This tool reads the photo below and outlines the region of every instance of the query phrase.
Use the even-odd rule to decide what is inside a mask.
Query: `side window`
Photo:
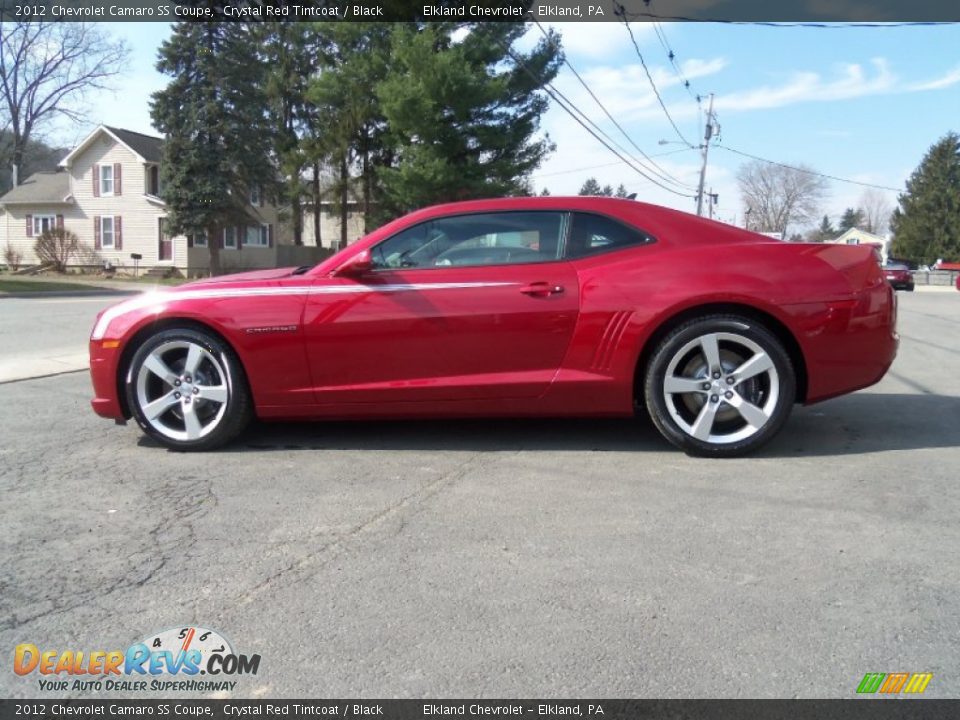
[[[400,232],[372,249],[374,269],[431,268],[478,266],[548,262],[559,259],[566,214],[559,212],[504,212],[466,215],[435,219]]]
[[[580,258],[606,251],[645,244],[653,241],[650,236],[637,229],[607,217],[585,213],[573,213],[572,225],[565,252],[565,258]]]

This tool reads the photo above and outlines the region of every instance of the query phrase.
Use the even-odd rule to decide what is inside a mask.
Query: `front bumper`
[[[124,420],[129,418],[119,395],[119,384],[117,380],[117,373],[121,356],[121,348],[117,346],[110,347],[111,343],[91,340],[89,348],[90,352],[90,370],[94,393],[94,397],[91,401],[91,407],[97,415],[105,418],[117,420]]]

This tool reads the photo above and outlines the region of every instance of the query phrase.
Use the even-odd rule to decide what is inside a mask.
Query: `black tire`
[[[200,451],[213,449],[229,442],[242,432],[253,416],[252,400],[244,370],[234,351],[224,342],[210,333],[191,328],[171,328],[156,333],[147,338],[134,353],[124,380],[127,402],[135,419],[145,434],[168,448],[183,451]],[[190,375],[186,365],[194,358],[199,358],[194,364],[195,376]],[[148,404],[153,412],[144,412]]]
[[[736,457],[755,451],[776,435],[789,417],[796,396],[796,380],[793,365],[781,341],[759,321],[744,316],[716,314],[694,319],[675,328],[659,343],[645,369],[644,382],[645,403],[653,423],[667,440],[690,455],[706,457]],[[741,367],[748,359],[770,369],[743,379],[737,377],[732,368]],[[720,357],[720,366],[711,370],[705,346],[715,344],[718,350],[714,357]],[[667,374],[672,365],[670,384],[671,393],[665,385]],[[694,437],[693,432],[702,433],[705,426],[708,437]],[[765,420],[751,424],[746,416]],[[697,389],[687,390],[688,385],[695,385]],[[723,432],[713,433],[714,426]],[[735,406],[740,405],[744,415]]]

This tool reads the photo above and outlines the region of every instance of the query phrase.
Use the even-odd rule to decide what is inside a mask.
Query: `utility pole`
[[[701,147],[702,153],[702,164],[699,181],[697,196],[697,215],[702,216],[704,192],[705,176],[707,165],[709,147],[711,139],[718,134],[719,129],[713,110],[714,94],[711,92],[710,97],[709,108],[706,115],[704,138],[704,143]]]

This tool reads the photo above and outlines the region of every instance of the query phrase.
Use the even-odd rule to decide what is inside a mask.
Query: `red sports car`
[[[898,347],[895,297],[869,247],[786,243],[676,211],[624,199],[540,197],[472,201],[427,208],[395,220],[314,267],[265,270],[209,279],[134,298],[102,312],[95,324],[90,344],[95,413],[119,421],[134,417],[145,433],[168,447],[186,450],[215,448],[237,436],[254,415],[262,419],[521,416],[631,416],[644,405],[664,438],[693,455],[730,456],[752,451],[771,439],[783,426],[795,402],[812,403],[877,383],[889,368]]]
[[[899,290],[914,291],[914,282],[913,277],[907,265],[900,263],[889,262],[883,266],[884,274],[887,280],[894,289]]]

